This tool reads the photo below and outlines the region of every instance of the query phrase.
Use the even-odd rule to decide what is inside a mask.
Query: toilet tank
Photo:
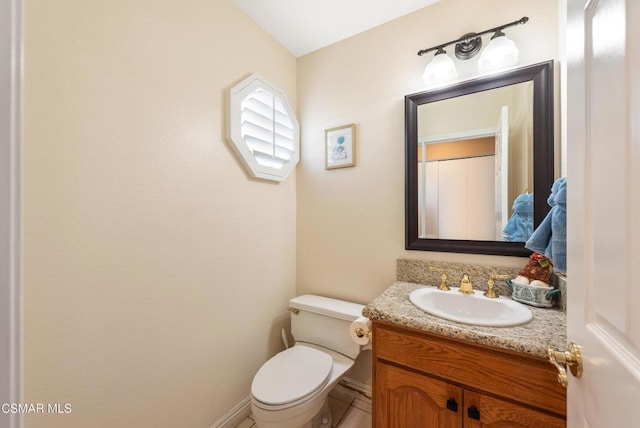
[[[363,305],[315,295],[301,295],[290,300],[290,309],[293,309],[291,316],[291,330],[296,342],[306,342],[327,348],[355,359],[360,351],[360,346],[351,339],[349,327],[352,322],[362,315]]]

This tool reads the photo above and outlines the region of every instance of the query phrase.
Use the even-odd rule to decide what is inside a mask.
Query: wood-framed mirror
[[[514,256],[527,256],[532,253],[524,247],[524,243],[534,228],[538,226],[550,209],[547,203],[554,177],[554,115],[553,60],[489,76],[467,81],[450,86],[405,96],[405,249],[414,250]]]

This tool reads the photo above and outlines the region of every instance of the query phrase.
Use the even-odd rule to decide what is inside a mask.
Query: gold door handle
[[[568,383],[568,379],[567,375],[566,366],[568,366],[573,376],[579,379],[582,375],[583,369],[582,358],[579,346],[572,342],[567,345],[567,350],[563,352],[554,350],[550,348],[548,350],[548,358],[551,363],[555,365],[558,371],[558,375],[557,377],[558,381],[562,386],[566,387]]]

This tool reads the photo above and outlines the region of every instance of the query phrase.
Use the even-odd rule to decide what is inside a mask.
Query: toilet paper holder
[[[349,332],[352,340],[356,343],[360,345],[366,347],[362,349],[371,349],[372,335],[372,323],[367,317],[361,316],[352,322],[349,328]]]
[[[369,330],[365,329],[361,327],[357,327],[355,331],[356,335],[361,338],[367,336],[370,340],[372,336],[372,332]]]

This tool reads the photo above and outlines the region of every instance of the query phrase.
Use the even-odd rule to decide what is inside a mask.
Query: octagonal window
[[[291,107],[285,95],[276,87],[258,75],[254,74],[232,88],[230,92],[229,133],[228,137],[229,143],[236,153],[251,176],[274,181],[284,181],[299,162],[299,125]]]

